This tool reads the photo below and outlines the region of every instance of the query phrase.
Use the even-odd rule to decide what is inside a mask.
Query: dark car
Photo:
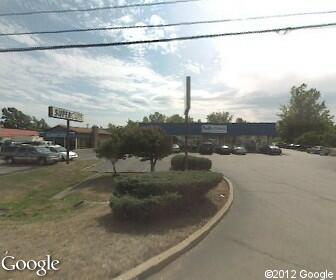
[[[202,143],[199,148],[199,153],[205,155],[211,155],[214,151],[214,145],[210,142],[204,142],[206,143]]]
[[[269,145],[262,147],[260,150],[261,153],[272,155],[280,155],[282,154],[282,150],[278,146],[272,145]]]
[[[307,150],[308,153],[322,155],[329,155],[330,151],[329,148],[322,146],[316,146],[312,147],[308,149]]]
[[[220,145],[215,148],[215,152],[222,155],[230,155],[232,151],[231,147],[230,147],[226,145]]]
[[[41,165],[43,165],[51,163],[55,163],[60,160],[60,156],[56,153],[52,152],[48,149],[45,147],[35,146],[25,145],[21,145],[23,146],[18,146],[13,152],[12,154],[7,154],[6,158],[5,159],[7,163],[37,163]]]
[[[313,147],[309,145],[308,145],[300,145],[300,148],[298,148],[298,151],[309,151],[307,150]]]
[[[1,148],[0,157],[0,159],[2,159],[6,161],[11,157],[13,156],[17,149],[18,149],[19,145],[17,145],[13,143],[14,144],[3,144]]]
[[[285,143],[280,142],[278,143],[274,144],[280,148],[288,148],[289,145]]]

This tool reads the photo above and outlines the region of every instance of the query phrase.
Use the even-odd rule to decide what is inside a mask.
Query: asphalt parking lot
[[[336,228],[336,157],[319,156],[291,150],[284,150],[284,154],[280,156],[272,156],[260,154],[248,154],[244,156],[230,155],[215,155],[208,156],[213,162],[213,171],[221,172],[232,180],[234,187],[234,202],[229,212],[210,234],[198,245],[149,279],[196,279],[219,279],[257,280],[264,279],[265,270],[271,269],[319,271],[328,270],[336,273],[336,240],[335,236]],[[149,163],[135,158],[118,161],[117,170],[122,172],[137,171],[149,171]],[[91,170],[102,172],[112,172],[112,167],[109,161],[102,159]],[[79,159],[96,159],[94,150],[78,150]],[[157,171],[169,170],[171,156],[157,162]],[[11,168],[16,171],[30,166],[7,166],[0,163],[0,174]]]
[[[224,156],[214,155],[210,156],[213,162],[213,170],[221,172],[231,179],[234,185],[234,202],[229,212],[210,234],[198,245],[149,279],[171,280],[180,279],[188,280],[219,279],[256,280],[265,279],[265,271],[279,269],[299,272],[303,270],[317,272],[326,270],[336,273],[336,218],[336,157],[327,157],[289,150],[285,150],[283,156],[271,156],[259,154],[249,154],[245,156]],[[301,279],[298,273],[296,279]]]

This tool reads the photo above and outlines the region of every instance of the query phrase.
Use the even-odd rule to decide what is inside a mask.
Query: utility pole
[[[70,120],[67,120],[67,124],[66,139],[66,151],[67,149],[66,156],[66,163],[69,164],[69,157],[70,145],[69,141],[70,143],[69,139],[70,127]]]
[[[184,151],[185,149],[184,168],[186,170],[188,170],[188,133],[189,135],[188,126],[189,117],[190,103],[190,96],[191,87],[190,82],[191,84],[191,80],[190,76],[187,76],[186,79],[186,87],[185,106],[185,113],[184,111],[185,117],[185,140]]]

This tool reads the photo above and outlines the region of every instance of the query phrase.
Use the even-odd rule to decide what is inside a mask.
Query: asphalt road
[[[156,274],[148,279],[165,279],[170,280],[191,279],[195,280],[214,279],[256,280],[265,279],[265,270],[271,269],[296,270],[296,279],[303,279],[299,274],[301,270],[314,271],[328,270],[336,273],[336,157],[323,157],[295,151],[285,151],[285,155],[279,157],[256,154],[249,154],[245,156],[212,156],[214,170],[222,172],[231,179],[234,184],[234,203],[229,212],[217,226],[201,243]],[[293,276],[294,271],[290,271],[289,276]]]

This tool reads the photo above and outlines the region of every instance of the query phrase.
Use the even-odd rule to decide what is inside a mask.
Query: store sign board
[[[70,111],[66,109],[50,106],[48,108],[48,113],[49,117],[68,120],[70,121],[83,122],[84,120],[83,114],[78,112]]]
[[[217,134],[227,134],[227,125],[202,125],[202,133]]]

